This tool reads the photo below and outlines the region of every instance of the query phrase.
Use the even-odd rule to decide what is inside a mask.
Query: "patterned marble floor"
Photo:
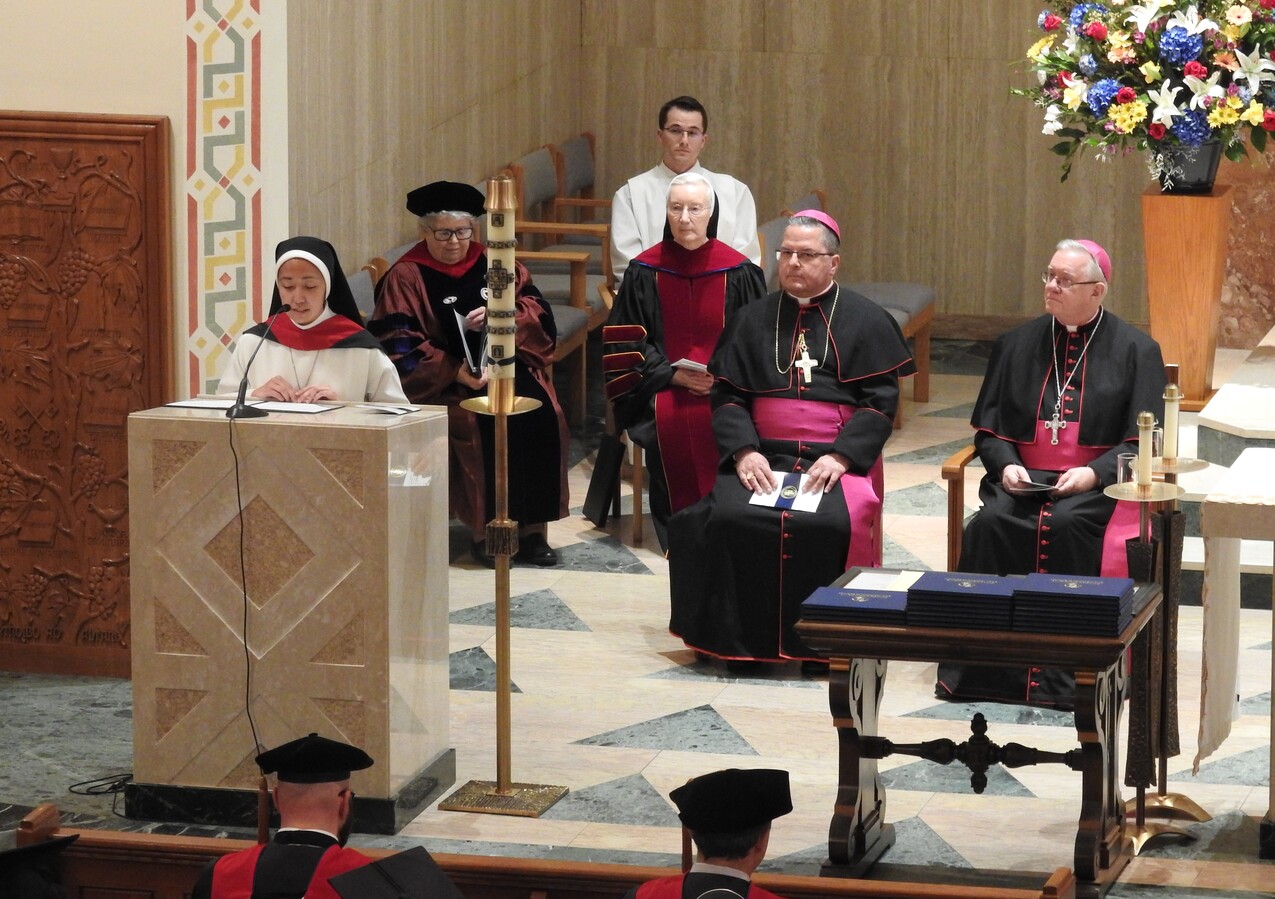
[[[668,792],[692,775],[723,767],[782,767],[791,772],[795,812],[775,822],[767,870],[815,874],[826,853],[827,824],[834,801],[836,742],[827,707],[826,678],[804,678],[795,664],[740,678],[701,662],[667,633],[668,573],[649,526],[641,547],[633,546],[628,514],[599,531],[580,516],[597,419],[574,440],[571,475],[573,516],[551,527],[550,538],[563,557],[555,570],[515,566],[512,578],[512,769],[514,781],[568,786],[570,793],[539,820],[428,810],[395,837],[356,837],[361,845],[406,846],[421,843],[436,851],[675,865],[680,837]],[[1240,717],[1224,747],[1191,776],[1198,713],[1201,631],[1200,609],[1184,607],[1180,623],[1179,692],[1183,754],[1169,764],[1169,789],[1190,796],[1214,815],[1211,821],[1186,827],[1195,840],[1163,839],[1134,859],[1111,897],[1246,897],[1275,894],[1275,863],[1256,860],[1258,823],[1267,810],[1270,718],[1271,612],[1243,612]],[[986,793],[974,796],[964,770],[896,756],[881,763],[897,840],[870,877],[948,882],[994,882],[1008,872],[1041,874],[1070,864],[1078,810],[1079,775],[1058,766],[991,771]],[[54,800],[84,825],[182,831],[112,818],[113,794],[72,792],[70,785],[130,770],[130,685],[116,680],[0,674],[0,751],[8,762],[0,772],[0,828],[10,828],[29,805]],[[985,359],[986,345],[936,340],[931,403],[905,403],[905,427],[895,433],[886,450],[886,565],[943,569],[945,562],[945,497],[938,466],[969,439],[968,416]],[[493,577],[467,559],[465,531],[454,527],[451,578],[451,742],[457,750],[458,783],[495,779]],[[985,712],[993,737],[1065,752],[1076,743],[1069,715],[1007,706],[946,704],[932,698],[934,665],[891,663],[880,731],[898,740],[962,739],[974,710]],[[976,499],[976,469],[970,473],[967,499]]]

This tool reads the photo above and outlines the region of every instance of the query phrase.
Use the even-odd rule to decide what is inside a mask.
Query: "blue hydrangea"
[[[1086,53],[1078,60],[1078,66],[1081,72],[1087,77],[1091,77],[1097,72],[1098,66],[1097,61],[1093,55]]]
[[[1202,109],[1189,111],[1175,118],[1169,130],[1175,136],[1184,144],[1196,146],[1211,138],[1211,130],[1207,121],[1207,115]]]
[[[1069,18],[1069,26],[1074,31],[1079,32],[1083,26],[1087,15],[1092,11],[1098,14],[1106,13],[1107,9],[1099,3],[1081,3],[1072,9]]]
[[[1241,86],[1237,86],[1237,96],[1245,105],[1249,104],[1253,98],[1253,94],[1247,87]]]
[[[1096,115],[1100,117],[1105,115],[1110,104],[1121,88],[1121,84],[1113,79],[1104,79],[1092,85],[1087,92],[1086,103]]]
[[[1179,68],[1183,67],[1186,63],[1197,58],[1203,50],[1203,38],[1199,35],[1192,35],[1184,28],[1180,26],[1175,26],[1166,30],[1160,39],[1159,52],[1160,58]]]

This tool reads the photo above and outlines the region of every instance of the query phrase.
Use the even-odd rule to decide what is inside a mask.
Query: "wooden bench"
[[[60,853],[63,890],[69,899],[109,896],[125,899],[185,899],[207,861],[253,845],[247,840],[62,828],[56,806],[47,803],[36,808],[23,819],[16,834],[19,847],[74,833],[79,838]],[[434,858],[467,899],[616,899],[643,881],[676,874],[678,869],[612,864],[435,853]],[[1007,899],[1075,899],[1075,880],[1068,868],[1058,868],[1039,890],[876,882],[789,875],[757,875],[756,883],[789,899]],[[373,860],[394,854],[396,850],[366,850]]]

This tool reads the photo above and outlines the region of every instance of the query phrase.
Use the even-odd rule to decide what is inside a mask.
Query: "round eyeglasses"
[[[1043,284],[1048,285],[1052,279],[1061,290],[1067,290],[1075,286],[1096,284],[1103,282],[1094,280],[1082,281],[1075,281],[1068,275],[1045,270],[1041,274],[1041,279]]]

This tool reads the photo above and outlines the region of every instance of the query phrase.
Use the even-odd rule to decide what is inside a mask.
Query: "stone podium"
[[[400,416],[355,403],[316,414],[271,413],[264,418],[229,421],[221,409],[156,408],[129,416],[134,726],[134,781],[126,786],[126,815],[153,820],[252,825],[256,820],[257,754],[252,725],[263,749],[312,732],[362,746],[377,764],[353,775],[356,831],[395,833],[455,782],[455,757],[448,743],[447,422],[442,407],[425,407]],[[248,589],[245,603],[240,547]]]

